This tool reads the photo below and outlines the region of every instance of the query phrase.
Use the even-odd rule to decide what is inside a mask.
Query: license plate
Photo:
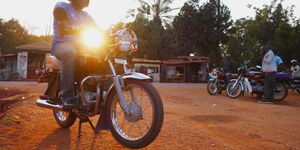
[[[120,64],[128,65],[127,64],[127,60],[121,59],[115,59],[115,63]]]

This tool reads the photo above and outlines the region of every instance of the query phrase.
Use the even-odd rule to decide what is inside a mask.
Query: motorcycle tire
[[[234,91],[231,91],[233,87],[232,87],[235,83],[236,82],[231,82],[227,85],[226,89],[226,93],[228,97],[233,98],[237,98],[241,96],[243,94],[242,85],[243,84],[239,83],[236,85],[238,86],[236,90],[240,90],[239,91],[235,91],[235,93],[232,92]]]
[[[56,122],[63,128],[68,128],[70,127],[75,123],[77,116],[75,113],[71,112],[66,112],[53,110],[53,112]]]
[[[77,115],[73,112],[67,112],[55,110],[53,110],[53,114],[56,121],[59,126],[63,128],[68,128],[72,126],[75,122],[77,118]],[[61,95],[60,94],[60,86],[58,86],[56,90],[56,95],[57,99],[60,99]],[[60,104],[62,103],[60,102],[59,102]]]
[[[283,83],[276,83],[276,86],[274,94],[274,101],[277,102],[283,101],[288,95],[288,90],[287,86]],[[282,94],[278,97],[276,97],[276,92],[278,89],[276,88],[281,87],[282,89]]]
[[[132,103],[128,103],[126,96],[125,98],[127,104],[131,104],[136,105],[141,108],[141,110],[145,112],[141,112],[142,118],[137,119],[133,121],[129,121],[126,117],[127,116],[121,108],[119,103],[117,91],[114,89],[109,93],[106,102],[106,117],[107,123],[113,136],[118,142],[126,147],[135,149],[144,147],[148,145],[153,142],[158,135],[161,129],[163,122],[164,115],[163,104],[161,98],[159,94],[150,82],[146,81],[134,80],[125,80],[125,87],[123,90],[130,87],[135,87],[135,88],[145,92],[146,96],[140,96],[138,100],[141,101],[145,97],[149,96],[147,97],[151,100],[151,104],[153,112],[149,114],[153,115],[153,117],[151,120],[150,127],[146,128],[145,134],[139,137],[132,137],[130,134],[134,123],[140,123],[143,121],[147,121],[148,119],[144,120],[146,109],[142,110],[141,104],[139,104],[136,102]],[[130,130],[128,136],[124,126],[129,125],[131,124]],[[119,117],[123,117],[123,121],[117,117],[117,113],[118,114],[116,109],[120,109],[121,112]],[[138,127],[139,128],[144,127],[144,125]],[[126,120],[127,124],[123,124]],[[139,133],[142,133],[141,129]],[[127,94],[125,92],[124,96]],[[136,114],[132,115],[133,116]],[[122,126],[121,124],[122,121]],[[133,132],[136,133],[138,132]]]
[[[219,93],[220,91],[218,87],[218,84],[216,80],[212,80],[214,81],[209,81],[207,84],[207,90],[210,95],[215,95]]]

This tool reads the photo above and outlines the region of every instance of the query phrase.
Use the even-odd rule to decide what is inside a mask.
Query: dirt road
[[[224,94],[213,96],[208,95],[204,86],[185,84],[178,85],[174,84],[154,84],[163,98],[165,113],[165,118],[162,130],[156,140],[145,149],[214,149],[240,149],[244,150],[251,149],[300,149],[300,95],[295,94],[289,95],[285,101],[275,105],[259,104],[249,95],[236,99],[230,99]],[[0,87],[17,90],[20,89],[29,93],[20,95],[23,100],[13,105],[13,109],[8,111],[6,118],[0,122],[0,149],[102,149],[126,149],[115,141],[109,131],[103,131],[99,134],[95,135],[87,124],[83,125],[83,131],[81,139],[77,139],[77,123],[69,129],[61,129],[55,122],[51,111],[46,109],[40,108],[35,105],[35,100],[41,93],[44,89],[46,85],[25,84],[27,85],[11,84],[1,84]]]

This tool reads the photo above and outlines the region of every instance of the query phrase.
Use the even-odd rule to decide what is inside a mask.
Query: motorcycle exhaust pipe
[[[59,105],[51,104],[47,102],[47,100],[42,99],[38,99],[36,102],[37,106],[50,109],[60,111],[67,111],[63,109],[63,106]]]

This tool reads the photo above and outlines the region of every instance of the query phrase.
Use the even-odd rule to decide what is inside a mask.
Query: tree
[[[0,40],[0,46],[2,50],[2,53],[15,52],[14,50],[17,45],[24,44],[25,41],[28,35],[26,30],[21,26],[17,20],[13,19],[10,20],[6,22],[1,19],[0,22],[0,33],[2,34],[2,38]]]
[[[168,14],[175,9],[171,8],[170,5],[174,0],[138,0],[141,6],[137,8],[138,12],[135,19],[132,23],[128,23],[128,27],[132,28],[137,34],[139,38],[139,47],[140,51],[135,55],[143,58],[154,59],[164,59],[169,58],[169,52],[172,51],[172,44],[171,35],[172,31],[170,30],[170,26],[167,22],[173,17]],[[133,10],[130,10],[128,16],[133,16]]]
[[[253,65],[261,64],[260,48],[263,44],[268,46],[287,62],[295,57],[299,59],[299,44],[296,42],[299,42],[299,23],[295,19],[293,15],[293,6],[291,7],[283,8],[281,3],[282,1],[273,0],[270,5],[266,5],[262,8],[258,8],[254,7],[256,14],[255,18],[245,19],[241,19],[236,21],[232,28],[234,33],[230,34],[230,39],[226,45],[228,51],[233,57],[238,59],[239,63],[247,59],[251,60]]]
[[[222,53],[221,48],[222,45],[226,44],[232,23],[230,12],[227,6],[223,4],[221,4],[219,0],[210,0],[202,5],[199,5],[199,0],[190,0],[184,4],[179,13],[175,18],[173,24],[176,41],[176,45],[178,48],[178,54],[184,54],[195,53],[199,55],[209,56],[212,60],[214,64],[220,64],[221,62],[219,61]]]
[[[19,20],[12,19],[6,22],[2,19],[0,19],[0,47],[1,53],[15,53],[17,52],[15,48],[20,45],[31,42],[42,40],[51,41],[51,36],[37,36],[28,34],[28,31],[23,27],[22,27],[18,21]]]
[[[139,13],[140,14],[148,16],[151,21],[152,19],[155,23],[160,24],[163,22],[164,24],[168,24],[168,23],[172,18],[172,17],[169,13],[177,9],[178,8],[171,8],[170,6],[173,2],[175,0],[138,0],[140,4],[140,8],[139,6],[137,9]]]

